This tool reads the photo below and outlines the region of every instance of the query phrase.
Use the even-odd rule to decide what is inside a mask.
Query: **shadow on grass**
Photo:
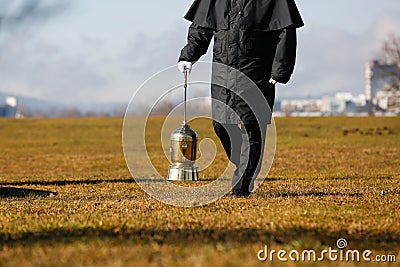
[[[26,185],[47,186],[58,186],[75,185],[90,184],[111,183],[135,183],[135,179],[131,178],[126,178],[124,179],[94,179],[72,180],[64,180],[42,181],[34,181],[12,182],[4,182],[0,183],[0,185],[5,186],[21,186]]]
[[[355,193],[347,192],[349,193],[334,192],[314,191],[303,192],[287,191],[268,191],[266,192],[262,192],[260,193],[256,192],[256,194],[260,197],[278,198],[279,197],[299,197],[310,196],[319,197],[336,196],[357,197],[359,197],[363,195],[360,193]]]
[[[90,184],[113,183],[136,183],[137,181],[132,178],[123,178],[119,179],[93,179],[71,180],[64,180],[42,181],[34,181],[12,182],[6,182],[0,183],[0,186],[25,186],[29,185],[40,186],[56,186],[79,185]],[[266,190],[264,191],[256,191],[254,194],[260,197],[278,198],[279,197],[295,197],[314,196],[318,197],[335,196],[359,197],[363,195],[360,193],[345,192],[345,193],[340,192],[318,191],[309,191],[301,192],[295,191],[273,190]],[[266,182],[279,181],[289,179],[287,178],[267,178],[264,183]],[[137,178],[141,181],[152,182],[160,182],[161,180],[150,179],[142,178]],[[209,181],[204,179],[198,182],[204,182]]]
[[[117,179],[96,179],[64,180],[59,180],[43,181],[37,180],[33,181],[11,182],[0,182],[0,186],[22,186],[26,185],[49,186],[59,186],[74,185],[89,184],[112,183],[136,183],[136,180],[133,178],[121,178]],[[288,180],[291,178],[266,178],[265,182],[272,181],[281,181]],[[217,179],[215,178],[201,178],[199,182],[211,182]],[[155,179],[137,178],[143,181],[152,181]],[[232,180],[229,178],[221,178],[223,179]]]
[[[0,246],[4,245],[33,244],[50,244],[56,242],[82,242],[86,243],[92,241],[97,242],[100,240],[104,242],[119,243],[127,243],[141,245],[149,243],[156,243],[162,245],[176,245],[183,246],[196,244],[200,245],[209,244],[219,244],[223,243],[235,246],[241,246],[247,244],[258,244],[262,247],[266,245],[286,246],[287,245],[302,248],[314,248],[319,249],[329,247],[335,249],[337,240],[341,238],[345,238],[349,244],[348,248],[355,249],[365,249],[394,251],[398,252],[400,248],[400,235],[389,231],[361,233],[355,233],[349,234],[344,231],[340,232],[328,232],[323,229],[311,228],[313,229],[295,228],[272,230],[248,228],[236,229],[203,229],[199,228],[191,229],[184,229],[162,230],[144,228],[144,229],[129,228],[121,226],[110,229],[82,228],[68,229],[60,228],[49,231],[44,230],[41,232],[28,232],[22,233],[17,236],[8,235],[3,233],[0,234]]]
[[[0,187],[0,198],[17,198],[38,197],[48,197],[53,196],[57,194],[56,192],[41,190],[37,190],[21,188],[7,187]]]

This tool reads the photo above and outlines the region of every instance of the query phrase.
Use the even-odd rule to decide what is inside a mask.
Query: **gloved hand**
[[[190,74],[192,67],[192,63],[187,61],[181,61],[179,62],[178,63],[178,68],[180,72],[184,73],[185,71],[185,66],[188,72],[188,74]]]
[[[278,83],[277,81],[272,78],[270,78],[269,83],[274,85]]]

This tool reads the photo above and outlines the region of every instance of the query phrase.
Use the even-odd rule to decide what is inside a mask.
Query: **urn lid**
[[[190,128],[188,124],[183,124],[183,125],[175,130],[171,133],[171,141],[197,141],[197,134],[194,130]]]

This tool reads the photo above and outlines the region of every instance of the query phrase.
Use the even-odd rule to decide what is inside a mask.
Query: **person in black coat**
[[[191,70],[194,63],[207,52],[210,42],[214,37],[213,62],[218,63],[213,66],[213,77],[211,86],[213,126],[216,133],[220,139],[228,157],[237,167],[232,182],[232,195],[248,197],[252,189],[252,183],[259,172],[265,139],[266,124],[270,123],[275,97],[275,83],[285,84],[289,81],[294,70],[296,58],[297,41],[296,30],[304,25],[294,0],[195,0],[185,16],[192,23],[189,28],[187,42],[179,57],[178,67],[182,72]],[[257,95],[264,96],[266,105],[253,103],[252,99],[257,99]],[[255,115],[261,112],[255,110],[261,110],[264,115],[262,121]]]

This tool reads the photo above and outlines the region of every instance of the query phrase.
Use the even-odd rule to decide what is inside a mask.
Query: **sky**
[[[188,23],[182,17],[193,1],[189,0],[154,0],[150,1],[124,0],[0,0],[0,92],[8,93],[63,103],[88,104],[110,102],[128,102],[134,93],[145,80],[165,68],[176,64],[181,48],[185,45]],[[364,93],[364,74],[365,64],[376,56],[382,42],[390,32],[400,34],[400,2],[396,0],[317,0],[297,0],[297,4],[305,22],[305,26],[298,31],[298,57],[295,72],[292,79],[288,85],[279,85],[277,95],[279,99],[290,98],[319,97],[323,95],[332,95],[336,92],[347,91],[356,94]],[[156,95],[160,92],[156,89],[148,94]],[[209,54],[201,59],[211,59]]]

